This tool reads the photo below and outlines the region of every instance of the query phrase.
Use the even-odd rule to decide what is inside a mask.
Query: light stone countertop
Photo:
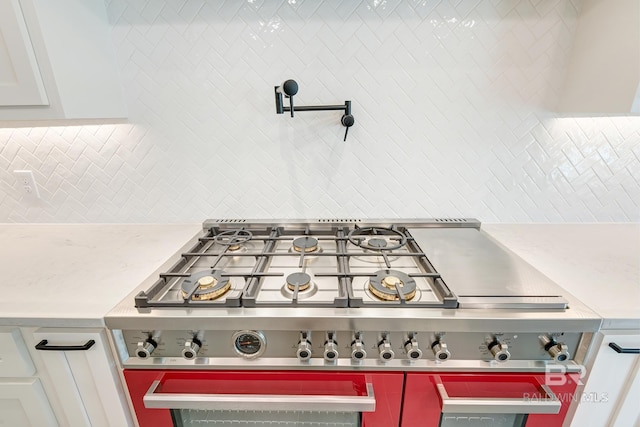
[[[482,224],[481,229],[510,249],[579,299],[604,318],[602,329],[633,329],[640,330],[640,223],[630,224],[617,223],[615,224]]]
[[[0,325],[70,327],[96,327],[104,325],[103,317],[119,302],[144,281],[201,230],[201,223],[185,224],[0,224]],[[605,319],[603,327],[607,329],[640,329],[640,224],[482,224],[481,229],[516,253],[582,301]]]
[[[112,308],[151,275],[190,239],[202,230],[202,223],[186,224],[0,224],[0,324],[6,326],[99,327],[104,325],[103,317]]]

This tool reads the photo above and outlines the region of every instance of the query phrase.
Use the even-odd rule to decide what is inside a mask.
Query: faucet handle
[[[291,79],[285,81],[282,85],[282,89],[283,93],[289,97],[296,95],[298,91],[298,85],[296,81]]]
[[[349,128],[354,125],[355,121],[353,115],[349,114],[344,114],[341,119],[341,124],[346,127],[345,132],[344,141],[346,141],[347,136]]]
[[[294,106],[293,97],[298,91],[298,83],[294,80],[290,79],[285,81],[282,85],[282,90],[287,97],[289,97],[290,105],[290,109],[291,117],[294,117]]]

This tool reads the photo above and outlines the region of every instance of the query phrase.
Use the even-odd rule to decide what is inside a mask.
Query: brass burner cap
[[[228,281],[226,284],[218,289],[214,289],[212,292],[206,293],[196,294],[192,295],[192,300],[214,300],[218,298],[227,293],[227,292],[231,287],[231,281]],[[183,290],[183,296],[187,295]]]
[[[387,276],[383,278],[382,283],[387,287],[391,289],[396,289],[396,283],[399,287],[403,288],[404,284],[398,277],[394,276]]]
[[[205,289],[213,287],[217,283],[217,279],[212,276],[205,276],[198,279],[198,285],[199,289]]]
[[[307,236],[298,238],[293,241],[293,250],[300,252],[306,252],[304,253],[315,252],[318,248],[318,240],[315,238]]]
[[[198,273],[187,279],[182,284],[182,297],[185,298],[191,293],[191,299],[200,301],[207,300],[214,300],[219,298],[228,292],[232,286],[231,280],[227,277],[220,276],[224,273],[222,270],[210,270],[212,271]],[[194,285],[196,289],[192,291]]]
[[[413,299],[417,292],[417,286],[415,280],[405,273],[397,270],[381,270],[369,279],[368,288],[372,295],[383,301],[395,301],[399,300],[401,294],[404,300],[409,301]]]
[[[300,272],[298,273],[294,273],[287,276],[286,280],[287,284],[287,288],[292,291],[294,291],[297,287],[298,291],[303,291],[309,288],[311,284],[311,277],[305,273]]]

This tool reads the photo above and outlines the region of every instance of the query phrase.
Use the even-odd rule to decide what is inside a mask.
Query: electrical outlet
[[[33,200],[40,199],[40,195],[36,181],[32,171],[30,170],[14,170],[14,173],[18,181],[18,184],[24,196],[28,198]]]

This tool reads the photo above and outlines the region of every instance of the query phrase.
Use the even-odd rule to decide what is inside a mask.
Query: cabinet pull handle
[[[623,348],[613,342],[611,342],[610,344],[609,342],[609,347],[616,351],[617,353],[636,354],[640,354],[640,348]]]
[[[82,351],[90,349],[96,342],[92,340],[87,341],[84,345],[70,346],[59,346],[47,345],[48,341],[46,339],[39,342],[35,347],[38,350],[61,351]]]

